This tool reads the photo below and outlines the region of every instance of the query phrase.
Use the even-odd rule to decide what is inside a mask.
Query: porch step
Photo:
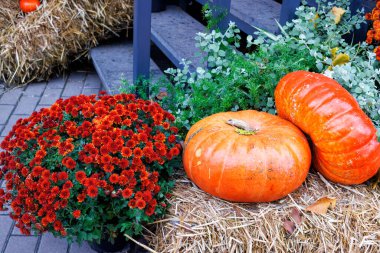
[[[121,85],[121,80],[126,79],[131,85],[133,82],[133,48],[132,41],[122,39],[122,40],[111,43],[98,46],[90,50],[90,54],[95,68],[102,82],[104,88],[108,94],[114,94],[118,93]],[[151,75],[152,80],[156,80],[162,76],[162,72],[152,59],[150,63],[151,69]]]
[[[275,20],[279,21],[281,12],[281,4],[273,0],[231,0],[231,4],[230,17],[231,21],[235,22],[238,27],[247,34],[253,34],[256,30],[253,26],[263,29],[272,33],[276,33],[278,31],[278,27]],[[208,0],[195,0],[203,5],[210,1]]]
[[[205,27],[192,17],[177,6],[169,5],[166,11],[156,13],[152,13],[151,38],[153,42],[173,63],[177,68],[181,67],[179,63],[180,63],[182,59],[192,60],[193,66],[200,66],[201,62],[201,57],[197,54],[198,50],[195,46],[195,39],[196,33],[204,31]]]
[[[273,0],[231,0],[231,18],[241,30],[248,34],[253,34],[256,30],[253,26],[263,29],[272,33],[276,33],[278,31],[278,27],[275,20],[280,21],[281,5]]]

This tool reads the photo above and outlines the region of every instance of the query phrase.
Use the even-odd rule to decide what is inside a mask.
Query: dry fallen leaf
[[[302,217],[300,211],[295,207],[293,207],[292,210],[291,215],[290,215],[293,219],[296,224],[299,225],[302,223]]]
[[[311,205],[306,208],[306,211],[308,211],[319,214],[324,215],[326,214],[329,207],[331,206],[331,209],[335,208],[336,204],[336,199],[334,198],[325,197],[321,198]]]
[[[296,226],[294,222],[289,220],[285,221],[284,220],[283,226],[286,231],[290,234],[292,234],[295,230]]]
[[[168,94],[166,91],[160,91],[156,97],[158,100],[161,100],[169,95]]]
[[[291,211],[290,216],[294,221],[288,220],[284,221],[283,226],[286,231],[290,234],[291,234],[295,231],[296,227],[296,225],[300,225],[302,222],[302,217],[300,212],[297,208],[293,207]]]
[[[340,23],[341,19],[343,15],[346,11],[344,9],[337,7],[333,7],[331,11],[332,13],[335,17],[334,19],[335,23],[336,24]]]

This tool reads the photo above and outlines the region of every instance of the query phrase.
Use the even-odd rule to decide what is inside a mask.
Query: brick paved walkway
[[[73,95],[86,94],[97,94],[101,88],[101,83],[96,73],[90,72],[72,72],[66,79],[60,78],[53,79],[48,82],[37,83],[31,84],[24,88],[18,88],[10,91],[0,96],[0,143],[11,129],[13,125],[19,118],[28,116],[34,111],[52,105],[59,97],[66,98]],[[77,244],[68,245],[66,240],[54,238],[51,234],[46,234],[42,236],[24,236],[20,234],[18,229],[14,227],[14,223],[9,217],[6,212],[0,212],[0,253],[88,253],[93,252],[85,242],[81,247]],[[1,181],[1,187],[5,187]]]

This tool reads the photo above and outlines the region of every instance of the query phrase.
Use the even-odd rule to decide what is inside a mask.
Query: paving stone
[[[94,253],[95,251],[91,249],[89,245],[85,242],[83,242],[82,245],[80,245],[76,243],[72,244],[70,248],[70,253]]]
[[[96,94],[97,96],[100,90],[99,88],[84,88],[82,92],[82,94],[87,95],[91,95]]]
[[[22,236],[23,235],[20,230],[20,229],[15,226],[14,227],[12,231],[12,235],[17,235]]]
[[[66,86],[63,92],[62,96],[64,97],[68,97],[75,96],[81,94],[83,87],[83,85],[78,84],[76,85],[66,85]]]
[[[42,82],[38,83],[32,83],[28,85],[24,92],[24,95],[33,96],[41,96],[44,91],[46,87],[46,82]]]
[[[72,73],[71,73],[67,80],[66,86],[69,85],[69,86],[84,85],[84,82],[86,78],[86,73],[84,72],[74,72]]]
[[[101,81],[97,74],[95,73],[89,73],[86,78],[84,85],[85,88],[95,88],[100,89],[101,87]]]
[[[59,238],[55,238],[52,234],[48,233],[50,234],[44,234],[42,237],[38,252],[39,253],[65,253],[67,252],[68,244],[66,240],[64,239]]]
[[[0,134],[2,132],[5,126],[6,125],[0,125]]]
[[[63,89],[65,85],[66,81],[66,78],[60,77],[56,78],[54,78],[48,81],[47,88],[48,89]]]
[[[34,236],[11,236],[8,242],[6,249],[4,253],[33,253],[35,252],[36,244],[37,246],[38,237]]]
[[[81,94],[83,88],[86,75],[85,73],[79,72],[73,72],[75,73],[71,73],[68,79],[64,90],[62,96],[66,97],[75,96]]]
[[[43,94],[39,103],[39,105],[51,105],[54,103],[59,99],[62,92],[62,89],[46,89]]]
[[[6,123],[14,108],[14,106],[12,105],[4,105],[0,104],[0,124],[6,124]]]
[[[4,105],[2,104],[16,105],[19,99],[23,92],[23,88],[15,88],[17,89],[13,89],[3,94],[0,100],[0,104]]]
[[[1,136],[7,136],[9,132],[10,132],[17,121],[17,120],[21,118],[25,118],[29,116],[27,115],[11,115],[8,121],[8,122],[4,128],[1,132]]]
[[[13,222],[10,217],[6,216],[0,216],[0,225],[1,223],[0,230],[0,250],[2,249],[4,244],[5,244],[6,240],[7,237],[9,232],[13,225]]]
[[[18,114],[29,115],[34,111],[40,98],[36,97],[26,96],[22,96],[14,112],[14,114]]]

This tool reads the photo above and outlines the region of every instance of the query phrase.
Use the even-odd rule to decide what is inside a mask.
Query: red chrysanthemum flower
[[[135,208],[136,206],[136,200],[132,199],[128,202],[128,206],[131,208]]]
[[[79,210],[74,210],[72,214],[74,218],[79,219],[81,215],[81,211]]]
[[[71,189],[73,187],[73,183],[71,181],[67,181],[63,186],[64,189]]]
[[[68,199],[70,196],[70,191],[67,189],[63,189],[60,194],[60,197],[63,199]]]
[[[112,174],[109,179],[112,184],[117,184],[119,181],[119,175],[115,174]]]
[[[130,157],[132,154],[132,150],[128,147],[123,147],[121,151],[122,156],[126,158]]]
[[[85,200],[86,196],[86,194],[79,194],[77,197],[78,202],[81,203]]]
[[[53,228],[54,226],[54,230],[58,232],[59,231],[62,229],[62,222],[58,220],[57,219],[54,223]]]
[[[91,198],[96,198],[98,195],[98,188],[94,186],[93,187],[92,185],[88,187],[87,190],[87,195]]]
[[[145,208],[146,206],[146,202],[142,199],[138,199],[136,202],[136,207],[140,209],[141,210]]]
[[[134,156],[138,158],[142,157],[143,153],[143,151],[139,148],[138,147],[134,149],[133,152]]]
[[[82,181],[87,178],[86,175],[87,174],[83,171],[78,171],[77,173],[76,171],[75,177],[78,182],[80,183],[84,182]]]
[[[104,164],[110,164],[112,160],[112,157],[110,155],[106,154],[107,155],[103,155],[101,158],[101,162]]]
[[[62,181],[64,181],[68,179],[68,175],[67,172],[59,172],[58,175],[58,179]]]
[[[74,169],[76,166],[76,162],[70,157],[66,157],[62,160],[62,164],[69,169]]]
[[[123,190],[122,193],[122,197],[126,199],[126,198],[130,198],[132,196],[133,192],[131,189],[127,188]]]

